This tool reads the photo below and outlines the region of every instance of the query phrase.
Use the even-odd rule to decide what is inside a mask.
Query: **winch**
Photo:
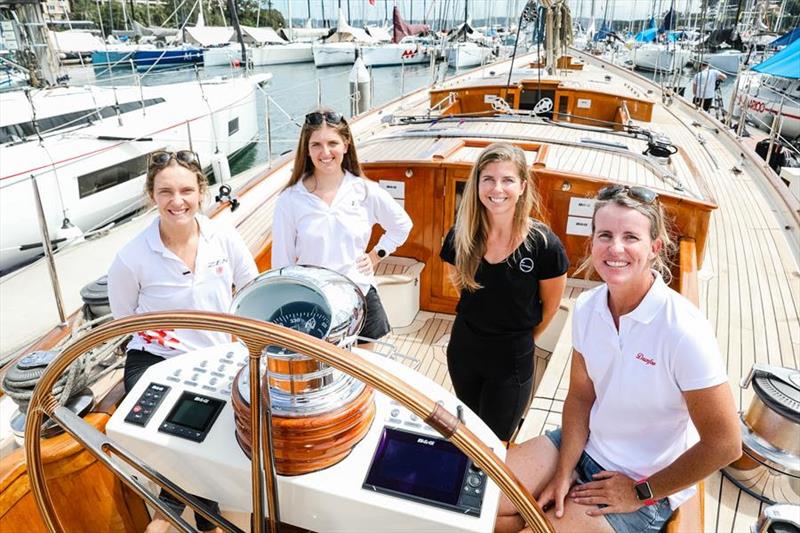
[[[748,409],[740,418],[743,455],[722,471],[735,484],[753,496],[768,503],[800,504],[800,371],[756,363],[741,384],[742,389],[752,385],[755,393]]]

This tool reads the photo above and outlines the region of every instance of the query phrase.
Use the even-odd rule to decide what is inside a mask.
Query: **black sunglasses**
[[[199,169],[201,167],[198,155],[195,152],[187,150],[179,150],[175,152],[161,151],[152,152],[148,157],[148,167],[157,167],[159,168],[167,166],[173,158],[181,164],[186,165],[191,165],[195,166]]]
[[[621,194],[625,194],[629,197],[645,204],[652,204],[658,196],[656,192],[648,188],[640,186],[614,185],[609,185],[599,190],[597,196],[597,200],[609,200]]]
[[[340,113],[332,111],[328,111],[324,112],[314,112],[308,113],[305,117],[305,124],[312,126],[322,125],[323,121],[332,126],[338,125],[343,122],[345,122],[343,115]]]

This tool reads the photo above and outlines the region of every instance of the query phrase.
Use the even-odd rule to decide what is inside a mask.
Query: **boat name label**
[[[574,197],[570,199],[569,210],[568,214],[571,216],[584,217],[590,218],[593,216],[596,200],[589,198],[580,198]]]
[[[568,235],[587,236],[591,236],[591,218],[569,216],[568,218],[566,232]]]
[[[405,184],[403,181],[391,180],[380,180],[379,183],[380,187],[387,191],[391,196],[393,198],[397,200],[402,200],[405,196]]]
[[[590,109],[591,107],[591,103],[592,103],[591,99],[582,99],[578,98],[576,104],[577,108],[582,109]]]

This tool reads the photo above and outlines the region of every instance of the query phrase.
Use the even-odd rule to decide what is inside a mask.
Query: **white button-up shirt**
[[[196,310],[228,312],[232,301],[232,285],[240,288],[256,277],[258,272],[253,258],[241,237],[234,228],[209,219],[201,215],[196,215],[200,231],[194,273],[189,269],[184,262],[164,245],[159,234],[159,217],[118,253],[108,272],[109,299],[113,316],[119,318],[140,313],[175,310]],[[166,358],[204,347],[230,342],[230,335],[207,331],[178,329],[174,330],[150,330],[136,333],[128,345],[128,349],[138,349]]]
[[[375,283],[374,276],[361,274],[356,267],[356,259],[366,252],[373,227],[377,222],[385,231],[375,246],[390,254],[405,241],[412,227],[412,221],[401,205],[375,182],[346,172],[331,205],[327,205],[322,199],[310,192],[301,181],[282,192],[276,203],[272,232],[272,267],[277,268],[295,264],[327,267],[346,276],[360,287],[365,294]]]

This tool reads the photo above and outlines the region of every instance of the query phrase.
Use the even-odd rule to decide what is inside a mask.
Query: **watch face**
[[[379,249],[377,252],[377,256],[380,258],[384,258],[386,255],[386,251],[382,249]]]
[[[652,492],[648,482],[646,480],[635,485],[635,489],[637,496],[637,498],[641,501],[652,499]]]

